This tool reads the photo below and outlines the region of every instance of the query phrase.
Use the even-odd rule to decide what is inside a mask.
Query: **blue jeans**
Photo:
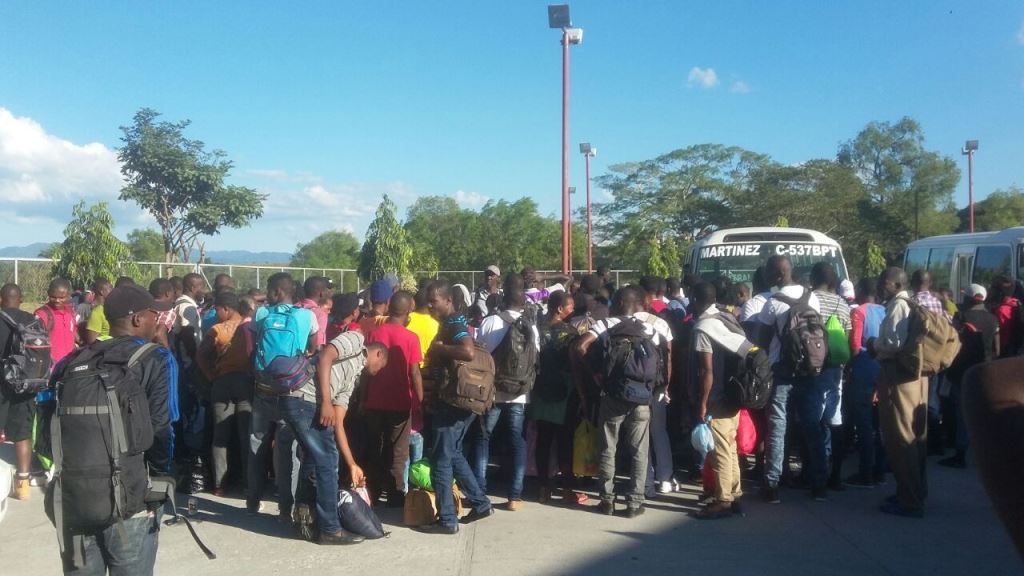
[[[278,491],[279,507],[282,513],[290,516],[298,483],[299,462],[293,433],[279,416],[277,396],[264,396],[256,393],[253,398],[249,440],[249,455],[247,459],[247,506],[254,511],[258,506],[263,494],[266,472],[266,459],[270,453],[272,433],[276,434],[276,449],[273,460]]]
[[[840,374],[840,368],[826,368],[815,378],[794,384],[793,396],[800,423],[800,429],[807,445],[808,459],[806,463],[804,475],[813,488],[822,488],[826,486],[829,474],[829,461],[831,442],[831,429],[830,422],[836,410]]]
[[[404,477],[404,492],[408,494],[409,486],[408,479],[409,475],[409,471],[411,464],[423,458],[424,444],[424,439],[421,433],[417,432],[411,432],[409,438],[409,457],[406,462],[406,467]]]
[[[130,518],[123,523],[128,540],[123,539],[116,524],[98,532],[84,536],[84,556],[85,566],[70,569],[66,560],[64,573],[85,576],[105,576],[108,572],[112,576],[152,576],[156,558],[162,510],[158,509],[153,514]],[[74,540],[68,537],[65,555],[69,559]]]
[[[509,500],[520,500],[523,492],[527,452],[524,434],[525,404],[519,403],[495,403],[491,409],[480,418],[479,434],[476,439],[474,458],[474,471],[478,485],[484,494],[487,490],[487,470],[489,459],[489,448],[491,435],[499,422],[503,421],[511,444],[512,454],[512,478],[508,495]]]
[[[313,495],[314,489],[318,524],[321,533],[335,534],[341,531],[337,509],[338,501],[338,469],[339,455],[333,427],[326,428],[319,426],[317,406],[312,402],[298,397],[282,396],[278,399],[280,415],[292,430],[303,451],[303,458],[301,463],[299,483],[296,494],[296,501],[300,503],[310,503],[314,501]]]
[[[438,403],[433,419],[432,442],[429,452],[429,457],[431,464],[431,482],[435,489],[439,523],[445,526],[456,526],[458,522],[452,490],[440,488],[452,486],[453,480],[457,480],[459,488],[471,508],[478,513],[486,512],[492,506],[484,491],[480,489],[475,476],[463,452],[463,442],[470,426],[478,418],[473,413],[455,408],[446,404]]]
[[[781,477],[785,458],[785,446],[787,419],[787,409],[790,395],[793,388],[792,381],[775,375],[773,388],[767,409],[767,433],[765,443],[765,481],[768,486],[777,487]]]
[[[667,430],[667,402],[654,397],[651,403],[650,436],[650,452],[646,484],[645,489],[647,494],[655,493],[655,482],[667,482],[672,480],[673,472],[673,464],[672,451]]]
[[[882,471],[883,451],[879,449],[880,441],[878,430],[877,408],[874,406],[873,399],[875,384],[881,369],[880,365],[865,352],[862,352],[851,361],[851,372],[850,387],[847,397],[851,403],[853,423],[858,439],[858,451],[859,455],[858,472],[862,478],[870,479]]]

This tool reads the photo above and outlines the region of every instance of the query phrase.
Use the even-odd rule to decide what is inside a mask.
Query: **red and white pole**
[[[591,187],[590,164],[591,154],[587,152],[586,156],[586,208],[587,230],[587,241],[588,253],[587,257],[588,273],[593,273],[593,260],[592,247],[593,249],[592,234],[591,205]]]

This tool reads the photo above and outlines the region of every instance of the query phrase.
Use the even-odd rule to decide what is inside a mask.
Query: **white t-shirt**
[[[762,324],[772,326],[774,330],[769,350],[769,359],[772,364],[776,364],[780,361],[781,349],[781,344],[779,340],[779,334],[784,330],[789,318],[789,305],[771,296],[756,317]],[[799,285],[790,285],[779,290],[782,294],[793,299],[798,299],[803,296],[805,288]],[[811,308],[820,313],[820,301],[812,291],[808,303]]]
[[[740,320],[741,322],[745,322],[756,319],[758,315],[764,307],[771,293],[762,293],[754,296],[747,301],[742,308]]]
[[[656,346],[660,345],[664,342],[670,342],[672,338],[671,332],[668,328],[668,325],[663,320],[645,312],[641,312],[632,316],[643,323],[644,330],[647,336],[651,337],[652,341]],[[609,318],[596,321],[589,330],[589,334],[599,338],[611,328],[618,324],[623,320],[619,317],[609,317]],[[668,331],[664,333],[657,323],[647,321],[640,317],[641,314],[647,316],[652,316],[664,324],[664,329]]]
[[[510,327],[498,314],[493,314],[483,320],[475,335],[475,342],[483,346],[492,355],[506,335]],[[496,389],[495,402],[502,403],[517,403],[524,404],[528,402],[528,394],[514,396]],[[534,341],[538,351],[540,350],[540,338],[538,328],[533,324]],[[522,312],[510,310],[506,312],[514,321],[521,316]]]

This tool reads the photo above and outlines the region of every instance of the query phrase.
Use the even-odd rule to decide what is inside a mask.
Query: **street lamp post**
[[[569,234],[567,237],[567,244],[568,248],[567,251],[569,255],[568,270],[567,274],[571,274],[573,264],[572,259],[572,238],[571,233],[572,229],[571,222],[571,201],[570,204],[570,211],[568,212]],[[570,199],[576,192],[576,187],[570,186],[568,189]]]
[[[968,156],[969,188],[969,230],[972,234],[975,230],[973,183],[973,155],[978,150],[979,140],[967,140],[961,154]]]
[[[592,250],[593,246],[592,235],[591,202],[591,188],[590,161],[597,153],[597,149],[589,143],[580,143],[580,152],[585,156],[586,172],[586,209],[587,231],[587,264],[589,273],[593,273],[593,257]]]
[[[563,253],[562,266],[564,275],[571,272],[570,236],[569,215],[570,207],[568,182],[569,178],[568,125],[569,71],[569,45],[581,43],[583,31],[579,28],[572,28],[568,4],[548,5],[549,28],[562,29],[563,76],[562,81],[562,230],[562,249]]]

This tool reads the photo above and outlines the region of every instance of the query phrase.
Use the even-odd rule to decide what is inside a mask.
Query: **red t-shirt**
[[[409,411],[412,406],[413,393],[409,373],[411,365],[417,367],[422,358],[418,336],[403,326],[391,323],[384,323],[374,329],[367,339],[367,343],[379,342],[388,347],[388,361],[386,367],[370,379],[363,407],[373,410],[396,411]]]
[[[51,348],[51,357],[54,363],[58,362],[75,350],[76,316],[74,308],[69,304],[60,309],[55,309],[47,304],[36,310],[35,316],[41,319],[41,324],[50,332]]]
[[[666,310],[667,306],[660,298],[656,297],[651,301],[650,308],[651,312],[655,314],[660,314]]]

